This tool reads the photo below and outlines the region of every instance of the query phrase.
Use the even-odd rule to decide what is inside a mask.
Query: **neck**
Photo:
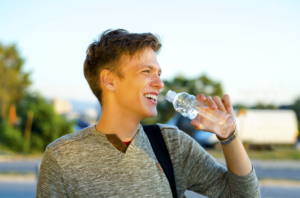
[[[101,132],[105,134],[115,134],[119,137],[121,141],[126,142],[131,141],[139,130],[139,127],[140,119],[136,118],[133,114],[125,110],[120,110],[120,108],[108,107],[106,107],[102,109],[101,116],[96,126],[96,129]]]

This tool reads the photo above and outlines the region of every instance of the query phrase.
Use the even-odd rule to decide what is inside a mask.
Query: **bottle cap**
[[[177,93],[171,90],[169,90],[166,95],[165,98],[167,101],[172,102],[173,102],[174,99],[177,94]]]

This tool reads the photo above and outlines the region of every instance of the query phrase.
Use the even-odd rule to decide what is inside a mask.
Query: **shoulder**
[[[81,130],[71,134],[68,134],[59,138],[53,142],[48,145],[46,149],[49,150],[54,151],[59,148],[61,148],[67,145],[76,143],[77,142],[84,139],[89,136],[92,135],[90,128],[91,127],[88,127]]]
[[[195,141],[195,139],[190,136],[183,131],[178,128],[179,127],[163,124],[161,124],[157,123],[157,124],[160,128],[166,144],[169,150],[170,155],[174,156],[181,155],[182,159],[191,156],[195,156],[197,157],[191,159],[193,160],[198,158],[199,159],[206,156],[210,156],[199,143]]]
[[[171,131],[169,130],[174,131],[175,131],[179,130],[177,126],[170,125],[158,123],[155,125],[158,125],[160,127],[161,131]]]
[[[170,125],[157,123],[158,124],[155,124],[159,126],[161,131],[164,136],[170,136],[168,135],[179,136],[190,136],[188,135],[177,127],[177,126]]]
[[[193,141],[193,138],[192,138],[184,132],[181,130],[176,126],[164,124],[157,123],[158,127],[159,126],[163,136],[167,144],[172,142],[173,143],[177,142],[178,143],[182,142],[183,141]]]
[[[189,159],[190,161],[194,161],[196,159],[203,159],[203,157],[208,155],[206,151],[202,148],[200,144],[198,143],[190,136],[183,131],[178,128],[179,127],[163,124],[161,124],[157,123],[157,124],[160,128],[168,150],[173,164],[177,166],[181,167],[183,162],[182,160]],[[180,167],[178,171],[180,172],[181,171]]]

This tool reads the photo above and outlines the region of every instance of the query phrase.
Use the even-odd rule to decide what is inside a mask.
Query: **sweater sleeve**
[[[253,198],[260,197],[260,193],[258,181],[256,175],[253,167],[250,174],[243,176],[239,176],[234,174],[230,170],[223,166],[217,163],[215,159],[208,153],[192,138],[186,134],[184,132],[180,131],[179,139],[181,155],[182,170],[187,189],[201,194],[210,197],[242,197]]]
[[[68,197],[65,188],[62,173],[61,173],[59,165],[57,161],[54,157],[52,151],[49,149],[47,149],[42,160],[39,173],[38,180],[36,196],[38,198],[42,198],[47,197],[64,198]]]

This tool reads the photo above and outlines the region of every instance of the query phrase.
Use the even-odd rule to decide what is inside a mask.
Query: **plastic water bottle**
[[[234,117],[227,114],[220,110],[212,110],[207,106],[205,102],[198,101],[195,96],[189,94],[184,92],[182,93],[177,93],[173,91],[169,90],[166,95],[165,99],[173,104],[175,110],[185,117],[187,117],[192,120],[196,120],[199,123],[203,125],[202,128],[204,131],[208,131],[213,132],[222,138],[226,138],[234,131],[236,127],[236,123]]]

